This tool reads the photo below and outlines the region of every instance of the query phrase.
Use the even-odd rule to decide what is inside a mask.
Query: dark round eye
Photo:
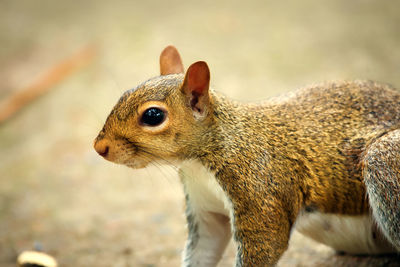
[[[158,108],[153,107],[144,111],[141,118],[141,123],[145,125],[152,126],[156,126],[160,124],[164,121],[166,116],[164,111]]]

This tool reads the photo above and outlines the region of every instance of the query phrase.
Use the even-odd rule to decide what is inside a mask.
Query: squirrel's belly
[[[351,216],[353,215],[327,214],[316,212],[302,212],[296,220],[295,229],[301,233],[319,242],[329,246],[336,250],[352,254],[372,254],[395,253],[396,251],[389,243],[377,227],[370,214]]]

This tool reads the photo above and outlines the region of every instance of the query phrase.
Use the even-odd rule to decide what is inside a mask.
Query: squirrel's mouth
[[[136,144],[130,141],[126,138],[122,138],[108,137],[108,138],[98,135],[100,136],[96,138],[94,143],[94,147],[98,154],[108,161],[118,164],[124,165],[131,168],[136,169],[145,168],[150,162],[150,160],[146,158],[142,158],[138,153],[139,148]]]

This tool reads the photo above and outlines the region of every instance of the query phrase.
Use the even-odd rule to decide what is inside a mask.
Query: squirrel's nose
[[[99,155],[105,158],[107,157],[109,153],[110,147],[108,140],[104,139],[101,140],[97,141],[96,141],[94,145],[94,148]]]

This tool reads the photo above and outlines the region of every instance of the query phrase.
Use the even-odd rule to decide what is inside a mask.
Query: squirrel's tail
[[[400,130],[394,130],[376,140],[367,150],[365,154],[364,161],[363,174],[368,196],[374,219],[375,219],[379,228],[396,249],[400,252]]]

